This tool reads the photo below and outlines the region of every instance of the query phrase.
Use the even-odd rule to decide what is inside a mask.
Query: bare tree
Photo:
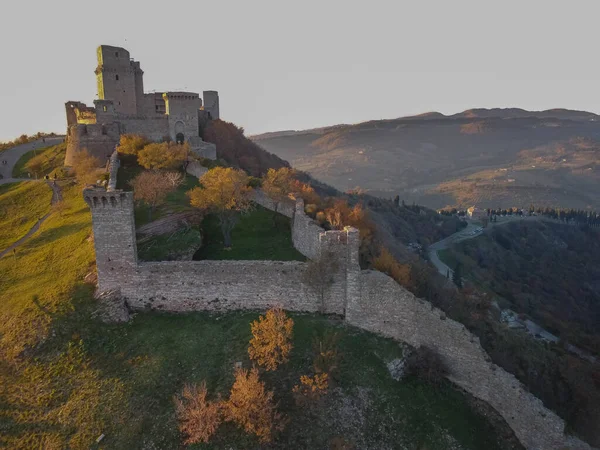
[[[175,187],[176,187],[182,184],[183,180],[183,178],[182,173],[173,171],[174,172],[166,172],[165,175],[169,182]]]
[[[310,291],[316,295],[320,302],[320,312],[325,312],[325,298],[330,288],[334,281],[334,276],[339,268],[339,260],[333,252],[329,251],[325,251],[316,259],[309,262],[303,276],[303,281],[308,287]]]
[[[102,164],[100,160],[92,155],[85,149],[75,154],[73,160],[73,164],[72,166],[76,177],[79,183],[85,185],[90,184],[94,184],[102,171]]]
[[[152,214],[156,207],[164,203],[168,194],[176,189],[176,185],[168,178],[167,173],[148,171],[144,171],[134,178],[130,183],[134,190],[134,199],[139,202],[144,203],[148,208],[148,219],[152,220]]]

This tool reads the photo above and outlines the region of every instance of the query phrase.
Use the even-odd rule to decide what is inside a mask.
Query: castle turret
[[[98,286],[101,291],[117,289],[131,279],[137,263],[137,249],[135,239],[135,226],[133,192],[125,192],[121,190],[108,191],[103,188],[93,187],[84,190],[84,198],[91,210],[98,277]]]
[[[209,119],[220,119],[219,102],[219,96],[217,91],[203,91],[204,109],[209,115]]]

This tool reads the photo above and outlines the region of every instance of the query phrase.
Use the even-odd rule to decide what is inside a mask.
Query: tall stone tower
[[[95,72],[97,78],[98,96],[99,100],[112,100],[117,113],[134,115],[139,113],[143,103],[143,72],[140,67],[140,63],[131,59],[128,51],[123,48],[103,45],[100,45],[97,50],[98,65]]]
[[[219,96],[217,91],[203,91],[204,109],[206,111],[210,114],[210,119],[220,119],[219,102]]]
[[[137,248],[135,240],[135,229],[133,192],[125,192],[121,190],[107,190],[95,187],[84,189],[84,198],[92,213],[92,221],[98,277],[98,286],[101,292],[117,288],[131,281],[137,263]]]

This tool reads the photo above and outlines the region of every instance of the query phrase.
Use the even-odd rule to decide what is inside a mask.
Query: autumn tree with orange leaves
[[[377,270],[385,273],[391,277],[402,286],[408,289],[413,289],[415,284],[412,275],[412,265],[399,263],[390,252],[387,248],[382,247],[378,256],[373,259],[373,267]]]
[[[185,444],[207,443],[217,430],[224,418],[224,404],[220,401],[209,401],[206,399],[207,395],[206,383],[203,381],[199,386],[186,384],[181,394],[175,397],[176,413],[179,423],[179,429],[186,437],[184,441]]]
[[[267,173],[263,178],[262,187],[263,192],[275,203],[275,212],[277,212],[282,203],[289,199],[289,195],[293,189],[294,183],[294,170],[286,167],[278,169],[269,169]]]
[[[153,142],[141,135],[135,134],[124,134],[120,136],[120,140],[117,149],[120,155],[132,155],[137,156],[142,149]]]
[[[357,228],[360,233],[360,252],[362,260],[369,260],[377,250],[373,248],[375,226],[367,212],[359,202],[352,207],[349,206],[346,200],[340,199],[336,199],[330,207],[325,209],[324,214],[327,221],[333,229],[341,230],[346,226],[351,226]]]
[[[253,337],[250,341],[250,345],[248,351],[250,358],[269,371],[275,370],[279,365],[288,361],[288,357],[292,348],[293,320],[287,317],[286,313],[280,308],[273,308],[268,310],[264,316],[260,316],[258,321],[251,322],[251,330]]]
[[[252,188],[248,186],[249,176],[242,170],[230,168],[215,167],[204,174],[199,180],[201,185],[188,192],[191,205],[205,211],[216,215],[219,221],[224,240],[224,247],[231,248],[231,233],[238,221],[241,214],[249,210],[252,204]]]
[[[264,382],[260,382],[258,369],[254,368],[249,371],[244,369],[237,369],[235,376],[235,381],[232,387],[229,400],[225,404],[225,411],[226,419],[235,423],[249,433],[256,435],[261,443],[267,443],[271,442],[276,432],[283,430],[284,424],[282,416],[277,410],[277,406],[273,399],[273,392],[265,389]]]
[[[165,169],[169,170],[178,169],[185,169],[190,153],[190,148],[187,143],[181,144],[170,142],[164,142],[162,143],[152,143],[145,146],[142,150],[138,152],[138,163],[146,169],[157,170]]]

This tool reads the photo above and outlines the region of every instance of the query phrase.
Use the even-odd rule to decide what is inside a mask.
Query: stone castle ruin
[[[591,449],[587,444],[564,433],[566,423],[553,412],[549,410],[513,376],[494,364],[480,345],[479,340],[461,324],[447,318],[444,313],[425,301],[417,298],[382,272],[359,269],[359,231],[349,227],[339,231],[326,231],[305,214],[303,200],[299,199],[276,209],[274,203],[258,192],[255,202],[292,218],[292,245],[310,261],[185,261],[141,262],[137,257],[133,193],[115,189],[118,159],[115,151],[110,164],[111,178],[106,188],[97,187],[85,188],[83,195],[91,210],[98,277],[98,291],[112,291],[118,293],[122,302],[133,310],[158,310],[176,312],[209,310],[222,311],[247,309],[260,310],[275,306],[294,311],[320,312],[342,316],[351,325],[417,346],[424,345],[436,350],[449,368],[451,381],[472,395],[490,404],[505,420],[525,447],[532,450]],[[311,263],[326,254],[336,259],[325,289],[317,290],[306,276]]]
[[[67,120],[67,151],[64,165],[71,166],[73,159],[73,155],[84,149],[104,162],[113,152],[122,134],[129,133],[142,135],[153,141],[172,140],[180,143],[187,142],[196,155],[216,160],[216,150],[214,145],[203,141],[201,137],[202,131],[209,120],[220,118],[218,91],[204,91],[202,99],[198,93],[183,92],[144,93],[143,74],[139,61],[133,60],[124,48],[102,45],[97,48],[98,65],[95,71],[97,82],[97,97],[92,108],[80,102],[70,101],[65,104]]]

